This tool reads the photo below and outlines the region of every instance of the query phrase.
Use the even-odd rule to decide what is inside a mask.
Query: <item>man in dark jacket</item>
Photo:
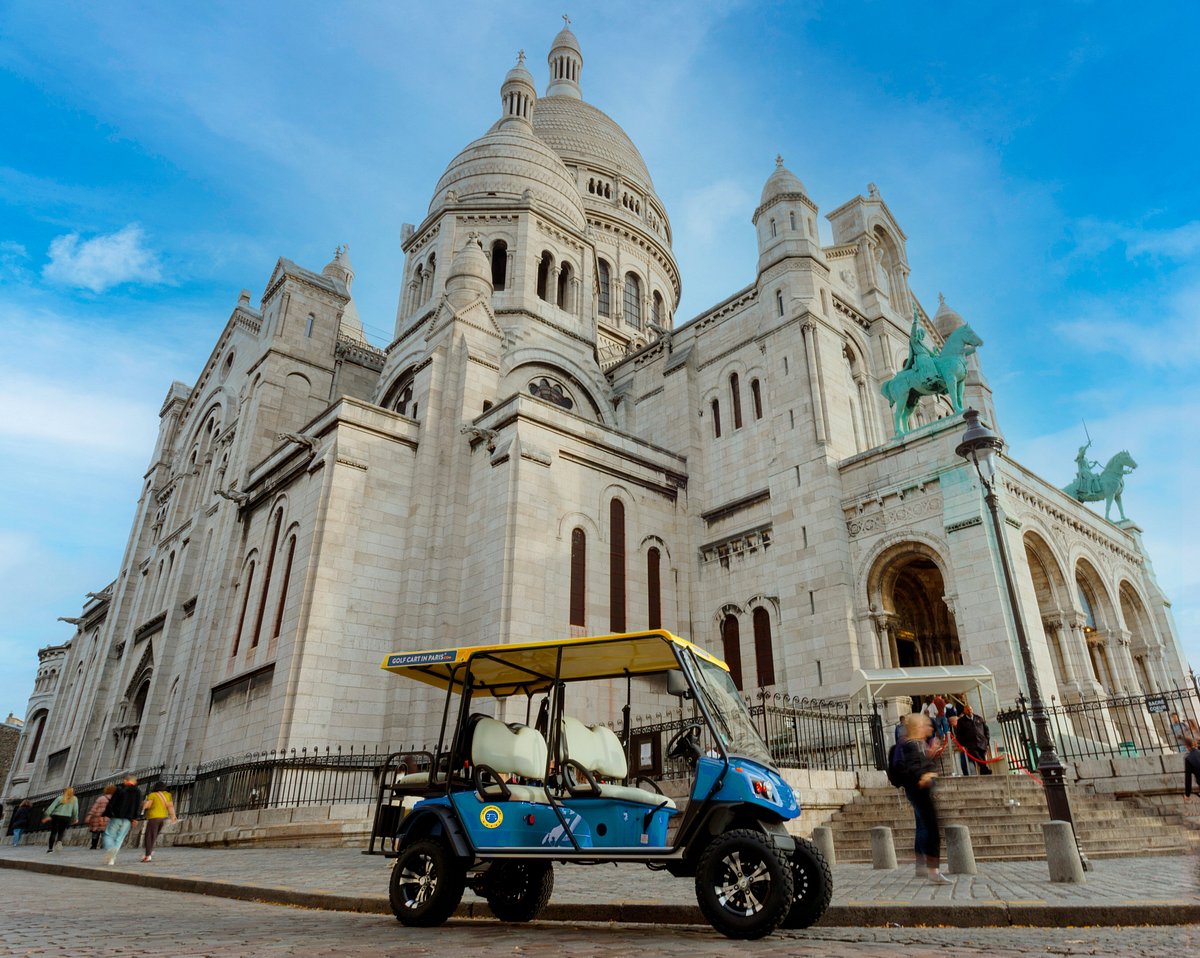
[[[964,705],[955,728],[956,738],[968,755],[976,771],[982,775],[991,775],[991,768],[985,761],[990,745],[990,730],[982,717],[974,714],[970,703]]]
[[[137,778],[131,774],[126,774],[123,780],[111,797],[106,812],[109,822],[104,832],[103,845],[105,849],[105,865],[114,865],[118,852],[142,810],[143,798],[137,786]]]
[[[1194,778],[1200,787],[1200,740],[1194,739],[1189,742],[1190,749],[1184,758],[1185,772],[1184,794],[1186,799],[1191,797],[1193,793],[1192,783]]]

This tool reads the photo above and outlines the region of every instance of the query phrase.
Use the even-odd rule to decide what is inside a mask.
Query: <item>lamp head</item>
[[[1003,440],[979,421],[979,412],[972,408],[963,413],[967,428],[955,451],[958,455],[974,465],[981,479],[990,487],[996,471],[996,456],[1003,447]]]

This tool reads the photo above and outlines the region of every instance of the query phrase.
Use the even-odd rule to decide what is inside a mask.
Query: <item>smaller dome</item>
[[[492,290],[491,271],[489,262],[482,248],[478,234],[470,233],[461,249],[454,256],[446,281],[446,294],[449,301],[454,308],[462,308],[480,298],[491,296]]]
[[[504,85],[511,83],[524,83],[536,89],[533,76],[524,65],[524,56],[523,51],[519,56],[518,63],[511,68],[506,75],[504,81]]]
[[[788,194],[801,194],[807,196],[807,192],[801,181],[783,165],[783,157],[776,155],[776,169],[767,180],[762,191],[760,206],[764,206],[781,196]]]
[[[933,320],[935,327],[943,340],[956,329],[966,324],[961,315],[946,303],[944,296],[939,292],[939,307]]]
[[[563,49],[572,51],[578,54],[582,59],[582,51],[578,40],[574,33],[571,31],[568,23],[556,36],[553,41],[551,47],[551,52]]]
[[[355,274],[352,264],[348,255],[348,245],[340,245],[336,247],[334,257],[322,270],[323,276],[341,281],[349,290],[352,285]]]

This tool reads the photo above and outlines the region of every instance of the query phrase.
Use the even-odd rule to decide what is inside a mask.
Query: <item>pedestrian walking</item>
[[[1192,783],[1194,778],[1197,784],[1198,799],[1200,796],[1200,739],[1192,739],[1189,743],[1189,750],[1184,759],[1185,774],[1184,791],[1185,801],[1191,797],[1193,793]]]
[[[48,846],[47,853],[52,853],[61,848],[63,837],[67,828],[78,822],[78,802],[72,787],[66,787],[62,793],[47,807],[42,822],[50,824]]]
[[[151,862],[157,837],[168,820],[172,823],[176,822],[177,818],[171,795],[166,789],[163,782],[157,781],[143,804],[144,818],[144,853],[143,862]]]
[[[968,755],[978,774],[985,775],[992,774],[990,766],[985,761],[990,748],[990,731],[985,720],[981,716],[975,715],[970,704],[966,702],[958,719],[956,730],[956,736],[959,742]]]
[[[24,832],[31,822],[33,814],[32,802],[26,798],[12,812],[7,830],[8,834],[12,836],[12,846],[17,847]]]
[[[937,777],[932,759],[928,754],[926,740],[932,735],[932,722],[926,714],[913,713],[905,717],[905,736],[899,748],[899,772],[907,799],[913,807],[916,831],[914,846],[916,875],[926,876],[933,884],[951,884],[950,880],[940,870],[940,838],[938,817],[933,795]]]
[[[105,787],[101,795],[94,800],[85,816],[85,824],[91,833],[92,839],[90,850],[96,850],[102,838],[109,820],[106,814],[106,809],[111,797],[116,790],[116,785],[110,784]]]
[[[1190,738],[1190,730],[1187,723],[1182,720],[1178,712],[1172,712],[1170,720],[1170,729],[1177,751],[1186,754],[1189,750],[1188,742]]]
[[[121,784],[117,786],[106,808],[106,813],[109,820],[104,833],[103,844],[105,851],[105,864],[110,866],[114,864],[118,853],[132,826],[141,813],[143,799],[134,775],[126,774]]]

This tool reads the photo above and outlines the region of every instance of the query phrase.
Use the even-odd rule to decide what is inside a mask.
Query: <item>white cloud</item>
[[[43,278],[51,282],[88,289],[97,293],[124,283],[154,284],[161,280],[160,268],[155,253],[143,246],[143,235],[140,225],[131,224],[116,232],[81,241],[79,233],[69,233],[52,240],[49,249],[50,260],[42,270]]]
[[[1195,318],[1200,314],[1200,280],[1175,292],[1163,301],[1141,297],[1114,296],[1084,304],[1079,311],[1083,316],[1057,325],[1056,331],[1076,347],[1089,353],[1110,353],[1151,368],[1187,369],[1200,360],[1200,331]]]

